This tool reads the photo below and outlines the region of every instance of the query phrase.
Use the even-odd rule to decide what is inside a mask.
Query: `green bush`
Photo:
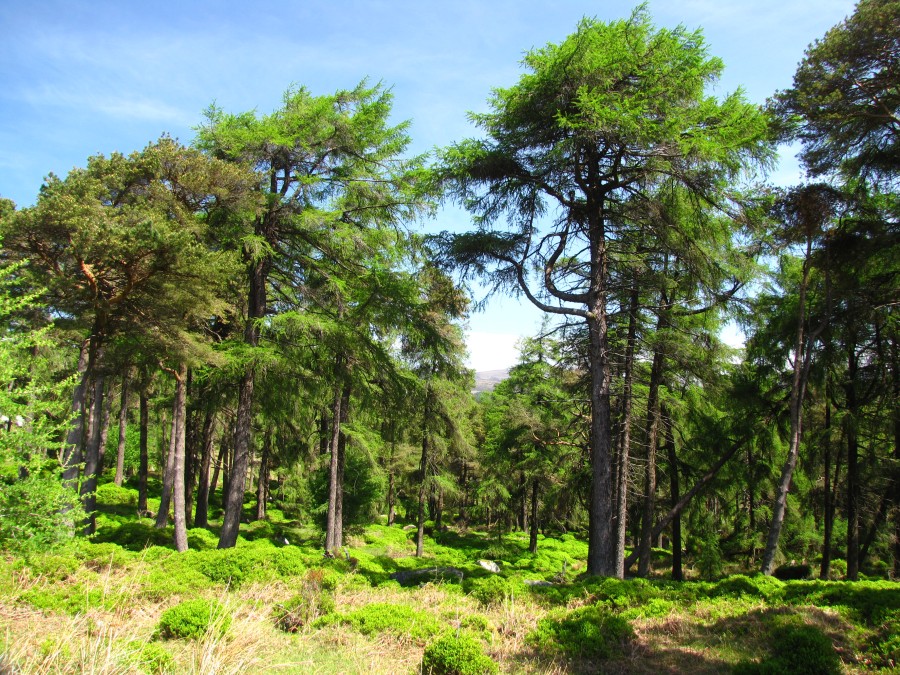
[[[188,553],[177,554],[165,549],[161,549],[167,555],[154,558],[149,566],[149,572],[144,581],[141,593],[146,598],[159,600],[175,595],[187,595],[212,586],[210,580],[194,567]]]
[[[509,580],[503,577],[495,575],[485,577],[472,579],[467,582],[466,586],[469,594],[474,598],[484,605],[488,605],[502,602],[515,593],[514,584]]]
[[[565,613],[558,613],[540,620],[536,629],[526,636],[526,643],[549,655],[561,655],[569,658],[606,659],[620,652],[625,645],[634,638],[634,632],[627,620],[598,605],[590,605]]]
[[[322,570],[310,570],[301,585],[299,592],[282,605],[276,607],[276,626],[287,632],[294,633],[320,617],[335,612],[335,603],[332,590],[327,589],[324,584],[324,574]]]
[[[30,556],[23,564],[30,572],[31,576],[35,577],[42,576],[51,581],[61,581],[75,574],[81,564],[71,548],[57,553],[46,553],[42,555]]]
[[[148,642],[134,641],[129,643],[128,647],[130,651],[125,659],[125,665],[130,673],[133,669],[143,673],[148,673],[152,675],[162,675],[175,672],[175,660],[165,647],[156,642]]]
[[[768,600],[775,598],[780,595],[784,588],[784,583],[775,577],[760,575],[749,577],[742,575],[733,575],[714,584],[709,592],[709,597],[732,596],[737,597],[741,596],[758,597]]]
[[[884,668],[895,668],[900,662],[900,611],[896,613],[881,625],[870,642],[870,648],[867,653],[873,655],[873,666]]]
[[[159,635],[164,638],[201,639],[208,633],[223,636],[230,626],[231,618],[222,605],[216,601],[201,599],[194,599],[183,602],[168,609],[162,614],[158,626]]]
[[[73,550],[77,558],[81,560],[85,566],[95,570],[104,570],[108,568],[122,568],[134,557],[132,553],[113,543],[94,543],[83,539],[77,541]]]
[[[139,493],[135,490],[118,486],[114,483],[106,483],[99,486],[96,491],[96,498],[98,506],[125,507],[136,507]]]
[[[218,537],[212,532],[203,528],[192,528],[187,531],[187,539],[189,549],[196,550],[212,550],[217,548],[218,542]]]
[[[79,583],[71,585],[48,587],[36,587],[26,590],[21,594],[20,599],[38,609],[71,615],[84,614],[89,608],[103,607],[103,593],[98,589],[88,589]]]
[[[451,634],[445,634],[427,646],[423,654],[422,673],[426,675],[486,675],[498,673],[499,669],[496,663],[484,654],[480,644],[472,638],[465,635],[455,636]]]
[[[734,670],[739,675],[779,675],[787,673],[799,675],[839,675],[842,671],[840,659],[830,639],[814,626],[807,625],[791,617],[777,622],[771,631],[770,642],[771,650],[770,655],[759,662],[742,662]]]
[[[785,584],[784,595],[785,601],[792,604],[813,604],[820,607],[846,607],[855,620],[870,626],[877,625],[900,610],[900,584],[882,581],[838,582],[812,581],[799,581]]]
[[[364,635],[370,635],[389,632],[401,637],[408,637],[417,642],[421,642],[441,632],[441,625],[433,616],[416,610],[406,605],[382,603],[373,603],[347,614],[332,614],[321,618],[312,623],[315,628],[337,623],[348,625]]]
[[[673,601],[661,598],[654,598],[645,603],[628,609],[620,613],[621,617],[626,619],[647,618],[663,617],[669,615],[677,605]]]

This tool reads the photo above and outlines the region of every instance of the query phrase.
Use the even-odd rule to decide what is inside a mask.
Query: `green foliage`
[[[445,634],[427,646],[424,651],[421,672],[426,675],[490,675],[499,672],[499,667],[494,661],[484,654],[481,645],[475,640],[465,635],[456,636],[452,634]]]
[[[695,533],[692,533],[694,540],[693,544],[698,550],[696,561],[696,565],[703,579],[715,579],[722,575],[724,567],[718,532],[711,512],[704,509],[699,517],[699,523]]]
[[[175,672],[176,665],[173,655],[162,645],[155,642],[132,641],[128,646],[130,651],[125,659],[125,665],[131,669],[135,669],[142,673],[147,673],[151,675],[162,675]]]
[[[100,527],[93,541],[100,543],[114,543],[125,549],[132,551],[141,551],[146,548],[154,546],[166,546],[171,544],[172,538],[171,531],[156,528],[151,521],[140,521],[136,522],[129,522],[113,527]]]
[[[817,628],[806,624],[794,617],[781,617],[769,632],[770,655],[759,662],[742,662],[733,671],[739,675],[780,675],[784,673],[803,675],[837,675],[842,672],[841,661],[830,639]]]
[[[94,543],[88,540],[76,540],[73,546],[74,555],[87,567],[96,570],[101,571],[112,568],[121,568],[127,565],[135,556],[128,551],[112,543]]]
[[[327,616],[314,622],[314,627],[321,627],[330,623],[342,623],[350,626],[364,635],[373,635],[386,632],[421,643],[440,632],[442,628],[439,622],[433,616],[404,605],[381,603],[374,603],[346,614],[335,614]]]
[[[290,633],[294,633],[318,618],[334,612],[335,604],[333,593],[333,588],[329,589],[326,584],[326,576],[323,570],[310,570],[301,584],[299,592],[283,604],[276,607],[275,614],[276,625],[281,629]]]
[[[778,598],[784,589],[784,583],[776,578],[760,574],[752,577],[748,577],[744,575],[733,575],[725,578],[716,583],[709,592],[710,597],[730,596],[735,597],[745,596],[762,598],[768,601]]]
[[[138,494],[137,490],[118,486],[113,483],[105,483],[98,486],[96,493],[96,497],[98,506],[113,506],[136,507],[138,498]]]
[[[516,594],[524,591],[524,587],[519,583],[498,575],[492,575],[484,577],[467,580],[464,587],[470,595],[484,605],[501,603]]]
[[[62,581],[75,574],[80,566],[80,562],[73,549],[63,549],[53,553],[48,553],[38,556],[33,556],[21,561],[22,566],[29,570],[31,576],[37,577],[41,576],[51,581]]]
[[[198,598],[183,602],[164,611],[160,618],[158,629],[159,635],[164,638],[201,639],[208,634],[223,636],[231,625],[231,617],[222,604],[217,601]]]
[[[799,581],[786,584],[784,588],[784,601],[793,604],[811,604],[821,607],[846,607],[855,619],[871,626],[879,623],[900,610],[900,584],[893,582],[873,582],[869,581],[853,582]]]
[[[538,622],[537,628],[526,636],[526,642],[538,650],[549,655],[560,655],[569,658],[580,658],[596,660],[609,658],[621,652],[625,645],[634,638],[634,632],[627,620],[611,612],[601,605],[590,605],[568,612],[556,612]]]
[[[352,485],[354,489],[345,491],[343,503],[344,525],[348,527],[354,525],[367,524],[374,520],[386,490],[385,478],[378,466],[371,462],[369,457],[357,449],[352,444],[348,444],[345,459],[344,480],[346,485]],[[318,505],[314,510],[316,521],[323,530],[325,529],[329,488],[329,477],[328,466],[324,466],[310,478],[310,490],[314,503]]]
[[[90,608],[97,608],[114,609],[118,598],[106,595],[102,589],[88,586],[82,583],[54,586],[36,586],[25,591],[20,595],[20,599],[38,609],[56,612],[73,616],[86,613]]]
[[[16,292],[23,265],[0,265],[0,547],[24,553],[46,551],[68,540],[73,533],[74,524],[84,518],[79,498],[72,486],[63,485],[58,476],[65,435],[71,415],[69,411],[71,390],[74,385],[74,377],[59,382],[47,353],[56,347],[48,337],[48,328],[33,331],[20,317],[30,312],[37,302],[39,294],[24,295]]]

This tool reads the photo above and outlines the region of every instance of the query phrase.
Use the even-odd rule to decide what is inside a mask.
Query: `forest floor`
[[[664,578],[621,580],[583,577],[587,545],[570,535],[540,538],[537,555],[527,553],[527,535],[447,531],[427,539],[425,558],[414,557],[413,533],[400,526],[373,525],[350,533],[344,558],[324,558],[320,547],[321,532],[272,510],[267,521],[243,524],[237,548],[217,551],[217,528],[189,530],[189,552],[174,552],[171,529],[160,530],[135,514],[133,490],[106,485],[99,489],[98,533],[92,540],[78,539],[50,553],[21,556],[0,553],[0,673],[364,673],[421,673],[424,653],[434,672],[571,673],[829,673],[900,672],[900,584],[882,580],[848,582],[811,580],[784,582],[766,576],[732,575],[713,581],[671,582]],[[466,666],[464,656],[448,656],[434,645],[448,635],[490,659]],[[486,571],[479,560],[494,560],[501,572]],[[212,608],[202,621],[200,606]]]

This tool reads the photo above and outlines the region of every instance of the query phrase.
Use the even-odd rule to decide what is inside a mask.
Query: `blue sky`
[[[522,72],[519,61],[526,50],[564,39],[584,15],[605,20],[627,17],[635,5],[620,1],[457,0],[450,2],[391,0],[268,3],[231,1],[167,3],[109,2],[104,0],[28,3],[11,0],[0,3],[0,194],[23,206],[33,204],[44,176],[51,172],[64,175],[92,154],[136,151],[165,132],[189,143],[205,108],[214,102],[229,112],[277,109],[285,88],[301,84],[318,95],[353,86],[366,77],[393,87],[396,121],[412,119],[413,153],[425,152],[475,134],[466,117],[466,111],[484,111],[491,87],[512,85]],[[851,0],[668,0],[648,4],[656,26],[702,27],[711,53],[724,59],[726,70],[717,90],[723,94],[742,86],[750,100],[761,103],[775,91],[788,86],[806,47],[854,10]],[[516,362],[515,340],[536,331],[541,316],[527,304],[497,299],[470,319],[472,366],[480,370],[505,367]],[[429,231],[463,228],[467,218],[457,210],[447,209],[423,227]],[[800,178],[789,152],[770,180],[788,184]]]

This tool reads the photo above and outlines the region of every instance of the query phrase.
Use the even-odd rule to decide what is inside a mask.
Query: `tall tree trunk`
[[[205,412],[202,433],[202,452],[198,478],[198,483],[194,527],[204,528],[208,526],[208,509],[210,489],[210,469],[212,454],[216,413],[212,407],[208,406]]]
[[[519,483],[521,487],[520,492],[518,522],[519,530],[523,532],[528,531],[528,517],[529,495],[528,482],[524,472],[520,472]]]
[[[177,551],[182,552],[188,549],[187,536],[187,520],[185,494],[186,435],[187,367],[183,362],[173,374],[176,381],[173,409],[172,445],[174,446],[174,463],[172,493],[174,505],[174,544]]]
[[[107,389],[104,384],[103,401],[101,419],[100,432],[97,451],[98,455],[97,474],[98,479],[102,475],[104,468],[104,462],[109,429],[111,421],[111,406],[112,400],[111,391]]]
[[[589,508],[590,520],[590,530],[588,560],[588,572],[593,575],[608,576],[618,576],[618,565],[615,559],[615,547],[611,529],[612,512],[610,432],[610,403],[609,360],[605,300],[605,294],[601,294],[592,307],[593,318],[587,319],[590,339],[591,420],[591,451],[592,483]]]
[[[802,412],[812,350],[812,340],[807,341],[805,333],[806,315],[806,297],[809,275],[811,247],[811,240],[807,238],[806,253],[803,264],[799,295],[797,323],[793,352],[794,356],[792,380],[789,404],[790,426],[789,449],[776,490],[776,498],[773,506],[770,526],[762,563],[762,573],[769,576],[774,572],[776,556],[787,505],[787,498],[798,457],[802,433]]]
[[[256,521],[265,520],[266,516],[266,505],[269,493],[268,487],[269,481],[269,460],[271,449],[271,429],[267,428],[263,441],[262,454],[260,460],[257,485],[257,498]]]
[[[105,388],[103,375],[97,375],[94,380],[93,391],[93,399],[90,410],[89,434],[85,448],[84,478],[82,482],[80,492],[84,510],[87,515],[84,532],[88,535],[94,534],[96,530],[96,492],[100,470],[100,445],[102,436],[104,397]]]
[[[168,450],[166,457],[163,479],[160,506],[156,519],[155,526],[161,529],[167,527],[175,480],[176,445],[177,437],[176,433],[177,417],[173,414]],[[163,415],[163,427],[165,424],[165,418]]]
[[[326,552],[331,552],[340,546],[340,542],[336,541],[337,529],[337,508],[338,492],[340,488],[338,481],[339,448],[340,426],[342,403],[342,388],[339,382],[335,387],[332,411],[331,440],[330,444],[331,452],[329,475],[329,493],[326,520],[326,527],[325,548]]]
[[[646,433],[647,451],[644,473],[644,490],[642,514],[641,536],[639,550],[638,575],[642,577],[648,576],[651,569],[652,531],[657,487],[656,478],[656,470],[657,440],[660,414],[659,393],[664,367],[664,353],[661,345],[656,345],[651,369],[647,409]],[[665,310],[662,310],[657,322],[657,335],[666,328]],[[664,292],[661,296],[661,305],[664,306],[669,302]]]
[[[422,440],[419,476],[419,483],[416,546],[416,557],[422,557],[424,550],[424,537],[425,505],[427,493],[427,471],[430,458],[430,435],[428,427],[431,414],[432,398],[431,384],[427,381],[426,386],[423,415]]]
[[[832,490],[831,477],[831,465],[832,461],[831,454],[832,445],[831,432],[831,406],[829,380],[829,376],[826,372],[825,393],[825,413],[823,434],[824,458],[824,494],[823,543],[819,577],[825,580],[829,579],[830,575],[831,554],[835,508]]]
[[[219,451],[214,465],[213,474],[210,483],[210,496],[214,493],[217,487],[220,473],[225,474],[225,466],[229,452],[228,446],[227,433],[223,431],[219,445]]]
[[[86,420],[85,412],[87,391],[89,386],[90,373],[88,367],[90,348],[90,339],[82,341],[77,368],[79,376],[78,383],[74,389],[72,407],[73,418],[67,436],[61,463],[63,467],[62,477],[64,485],[74,490],[77,486],[83,460]]]
[[[537,550],[539,521],[538,523],[538,505],[539,487],[538,478],[533,478],[531,486],[531,500],[530,498],[531,516],[529,542],[529,553],[536,554]]]
[[[337,489],[336,496],[335,521],[335,533],[334,537],[336,547],[343,547],[343,526],[344,522],[343,505],[344,493],[347,437],[343,430],[344,426],[349,421],[350,395],[350,385],[348,381],[344,387],[342,394],[342,400],[340,417],[341,423],[341,430],[338,437]]]
[[[390,470],[388,476],[387,510],[387,526],[393,526],[395,519],[395,475],[393,470]]]
[[[896,580],[900,579],[900,355],[898,347],[898,337],[892,334],[890,342],[892,385],[892,398],[894,446],[893,455],[894,460],[893,485],[894,527],[893,556],[893,578]]]
[[[461,469],[462,497],[459,513],[459,522],[465,527],[468,522],[468,509],[470,496],[469,485],[469,476],[468,463],[463,461]]]
[[[115,484],[121,487],[124,480],[124,463],[126,444],[127,418],[128,408],[129,382],[129,376],[127,367],[122,379],[118,425],[118,437],[116,463]]]
[[[680,484],[677,455],[671,419],[664,409],[663,413],[665,420],[665,442],[667,454],[668,468],[670,479],[670,495],[671,507],[677,505],[680,499]],[[672,578],[676,581],[683,581],[682,556],[682,537],[680,512],[672,518]]]
[[[251,452],[253,403],[255,380],[255,366],[248,363],[240,384],[234,434],[234,456],[224,498],[224,513],[218,548],[230,548],[236,545],[243,505],[245,486]],[[266,315],[266,284],[272,261],[267,255],[252,261],[248,252],[249,289],[247,322],[245,326],[244,339],[249,348],[258,347],[260,334],[259,322]],[[256,234],[265,236],[267,223],[262,220],[257,223]]]
[[[147,512],[147,489],[149,466],[148,435],[149,419],[149,407],[148,394],[145,387],[142,387],[139,394],[139,458],[138,481],[138,511],[143,513]]]
[[[199,410],[191,410],[186,407],[185,420],[185,450],[184,473],[184,511],[187,524],[191,528],[193,508],[193,501],[194,485],[197,472],[198,418]],[[188,368],[187,373],[185,395],[186,401],[191,399],[195,394],[193,385],[193,370]]]
[[[616,577],[623,578],[625,573],[624,562],[627,527],[627,498],[628,476],[630,469],[630,454],[633,400],[633,375],[639,301],[639,295],[636,275],[632,280],[632,287],[629,304],[629,321],[625,354],[622,413],[622,431],[620,437],[616,469],[616,534],[615,541]]]
[[[858,433],[859,407],[856,384],[858,373],[858,360],[855,339],[848,339],[848,365],[846,390],[847,458],[847,577],[847,581],[857,581],[859,570],[859,547],[860,491]]]

